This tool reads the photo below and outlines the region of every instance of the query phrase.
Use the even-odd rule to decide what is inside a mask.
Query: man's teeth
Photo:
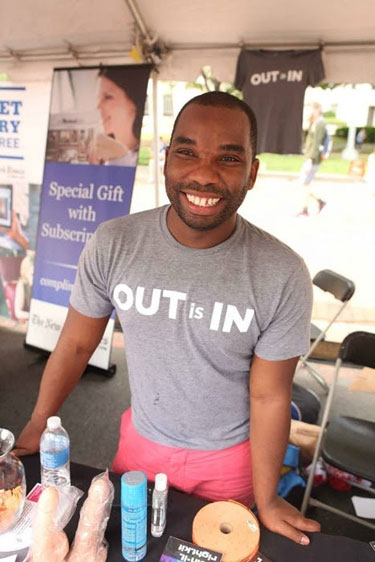
[[[206,198],[195,196],[190,194],[186,194],[188,200],[194,204],[198,206],[206,207],[215,205],[219,202],[220,198]]]

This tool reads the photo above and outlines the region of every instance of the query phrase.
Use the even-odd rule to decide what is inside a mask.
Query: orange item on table
[[[199,546],[219,552],[223,554],[222,562],[254,562],[259,549],[260,534],[259,525],[257,519],[253,513],[242,504],[230,500],[228,501],[220,501],[211,503],[205,506],[198,512],[193,521],[192,538],[193,542]]]

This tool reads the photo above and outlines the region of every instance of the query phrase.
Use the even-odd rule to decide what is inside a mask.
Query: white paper
[[[37,483],[27,494],[23,510],[20,518],[16,524],[6,533],[0,535],[0,562],[18,562],[26,559],[27,552],[32,540],[32,523],[37,502],[42,490],[41,484]],[[4,559],[4,554],[13,551],[17,552],[18,554],[7,556]]]
[[[26,500],[22,514],[20,518],[10,531],[1,535],[0,538],[0,553],[9,552],[24,549],[30,546],[32,539],[32,523],[35,507],[36,509],[36,503]]]
[[[375,519],[375,498],[368,498],[356,496],[351,497],[353,503],[355,511],[357,516],[360,517]]]

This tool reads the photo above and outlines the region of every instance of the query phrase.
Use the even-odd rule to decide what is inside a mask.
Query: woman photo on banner
[[[98,97],[97,108],[100,113],[103,132],[96,134],[89,146],[88,153],[88,161],[92,164],[104,164],[128,166],[136,166],[137,160],[140,134],[143,116],[144,98],[142,92],[143,86],[135,76],[135,69],[125,69],[111,66],[101,68],[98,75]]]
[[[137,161],[147,85],[150,69],[149,65],[113,65],[94,68],[63,69],[55,71],[52,90],[52,100],[46,152],[46,162],[62,162],[72,164],[100,164],[135,167]]]

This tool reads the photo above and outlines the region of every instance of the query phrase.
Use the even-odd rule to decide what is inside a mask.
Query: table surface
[[[271,532],[261,526],[261,552],[273,562],[331,562],[336,559],[342,562],[375,562],[375,553],[369,544],[344,537],[327,535],[320,533],[309,534],[311,541],[309,546],[301,546],[281,536]],[[143,561],[147,562],[158,562],[169,536],[174,536],[184,540],[191,541],[192,523],[196,513],[208,502],[170,488],[168,499],[167,525],[164,535],[160,538],[152,537],[149,530],[149,512],[148,516],[148,537],[147,554]],[[120,475],[111,473],[110,477],[115,487],[115,495],[110,517],[105,535],[109,545],[108,562],[123,562],[121,548]],[[86,497],[86,493],[93,477],[102,471],[97,469],[71,462],[71,483],[85,492],[72,519],[65,530],[70,541],[73,539],[78,522],[80,508]],[[25,468],[28,492],[40,479],[39,454],[21,458]]]

